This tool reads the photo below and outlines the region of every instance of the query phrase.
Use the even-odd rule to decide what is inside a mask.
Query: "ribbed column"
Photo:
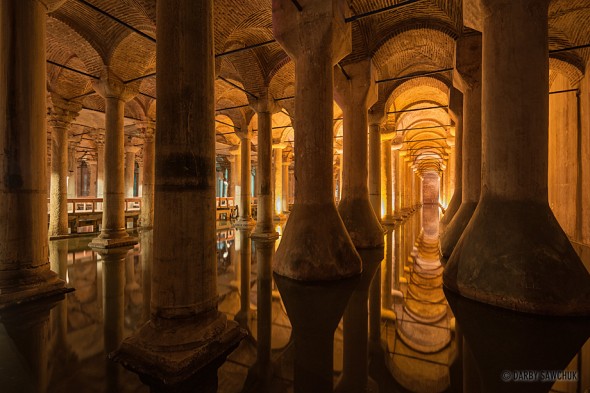
[[[482,109],[481,100],[482,89],[481,80],[481,34],[477,32],[472,34],[462,36],[457,42],[456,46],[455,83],[459,85],[464,95],[463,105],[464,125],[462,140],[463,147],[462,152],[462,203],[454,216],[445,229],[441,237],[441,251],[443,260],[447,260],[452,253],[463,232],[467,226],[479,201],[481,188],[481,177],[482,141],[481,137],[482,123],[481,113]]]
[[[47,175],[46,68],[46,46],[45,37],[47,4],[54,5],[54,1],[18,0],[0,1],[0,84],[0,164],[0,222],[2,226],[0,233],[0,308],[14,303],[63,292],[65,283],[49,270],[47,227]]]
[[[100,80],[94,82],[95,90],[105,99],[105,155],[103,211],[101,233],[97,238],[93,239],[89,246],[98,249],[104,249],[116,247],[123,247],[137,243],[137,239],[131,237],[126,233],[125,210],[124,126],[124,108],[125,102],[131,99],[136,93],[137,86],[125,84],[106,66]]]
[[[444,272],[444,283],[450,289],[468,298],[510,309],[539,314],[564,315],[590,315],[590,275],[578,257],[550,209],[547,200],[548,126],[548,0],[524,0],[516,2],[504,0],[484,0],[482,85],[483,131],[482,194],[477,208],[470,223],[457,244]]]
[[[67,190],[68,162],[68,128],[77,115],[82,105],[65,101],[53,94],[52,99],[52,104],[49,111],[49,124],[52,128],[51,170],[50,193],[49,232],[49,237],[64,235],[68,234]]]
[[[217,388],[217,368],[237,345],[243,336],[236,323],[226,320],[225,315],[217,310],[216,250],[215,143],[213,28],[213,0],[179,0],[174,2],[162,1],[157,3],[158,44],[156,48],[156,61],[158,69],[156,155],[151,318],[137,333],[124,341],[115,358],[129,368],[149,378],[152,391],[175,390],[213,391]]]

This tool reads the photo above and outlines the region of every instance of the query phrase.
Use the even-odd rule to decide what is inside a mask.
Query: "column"
[[[140,124],[140,128],[143,134],[144,143],[143,148],[143,177],[142,196],[141,211],[139,221],[139,227],[146,229],[153,227],[154,201],[155,160],[155,143],[154,139],[155,133],[155,123],[152,121],[147,121]]]
[[[240,146],[235,146],[229,149],[230,156],[228,158],[231,164],[230,173],[231,184],[230,189],[230,196],[234,197],[234,204],[238,209],[239,214],[240,199],[241,189],[240,185],[241,181],[241,175],[240,171],[241,163]]]
[[[69,102],[62,99],[56,95],[52,95],[52,105],[49,110],[49,123],[52,128],[51,159],[50,204],[49,221],[49,237],[68,235],[67,189],[68,163],[68,128],[79,112],[81,105]]]
[[[392,169],[392,154],[391,141],[389,140],[381,142],[382,161],[381,164],[382,175],[381,182],[382,187],[381,194],[384,201],[382,204],[384,208],[384,216],[383,220],[391,222],[393,219],[393,192]]]
[[[64,292],[64,282],[50,271],[48,258],[47,181],[46,60],[46,48],[45,37],[47,5],[57,5],[55,1],[44,2],[33,0],[8,0],[0,2],[0,78],[0,156],[0,221],[3,229],[0,233],[0,307],[27,300]]]
[[[104,169],[105,165],[104,154],[104,135],[97,130],[96,138],[95,141],[97,153],[97,173],[96,198],[103,198],[104,194]]]
[[[368,162],[369,162],[367,133],[368,127],[368,108],[377,100],[377,87],[375,83],[375,72],[373,63],[370,59],[346,66],[346,76],[337,66],[334,73],[334,89],[336,101],[343,110],[343,189],[342,198],[338,206],[338,211],[356,248],[367,248],[382,247],[384,243],[383,236],[383,231],[376,212],[380,211],[380,205],[373,205],[370,200],[380,199],[380,195],[369,195],[368,177],[373,191],[380,186],[373,183],[376,179],[369,176]],[[379,125],[371,127],[371,135],[376,134],[380,138]],[[379,169],[380,159],[375,162]],[[378,154],[373,152],[370,157],[373,163],[373,154]]]
[[[295,174],[296,182],[294,207],[277,251],[274,271],[278,274],[298,280],[318,280],[333,279],[358,275],[361,270],[360,260],[334,204],[332,185],[333,109],[333,66],[351,50],[350,26],[344,22],[341,12],[344,3],[339,0],[324,1],[306,0],[301,14],[289,0],[273,0],[273,22],[275,37],[295,62],[297,83],[295,98],[297,109],[294,127],[297,131],[295,135]],[[314,28],[314,34],[300,34],[303,30]]]
[[[275,174],[274,178],[275,190],[275,199],[274,203],[275,219],[279,219],[284,218],[282,214],[283,210],[283,150],[286,146],[286,143],[282,143],[278,144],[274,144],[272,147],[274,151],[274,166]]]
[[[78,167],[78,163],[76,153],[77,142],[73,140],[69,140],[68,149],[68,157],[67,161],[68,165],[67,193],[67,198],[75,198],[79,195],[77,193]]]
[[[124,341],[114,358],[142,376],[148,369],[152,391],[171,390],[188,391],[188,385],[194,391],[215,392],[217,388],[217,368],[238,344],[243,335],[236,323],[226,320],[225,315],[217,310],[216,252],[215,143],[213,28],[213,0],[179,0],[174,2],[162,1],[157,3],[158,43],[156,50],[158,75],[155,191],[152,282],[151,319],[133,335]],[[174,211],[183,214],[169,214]]]
[[[334,65],[351,51],[351,26],[345,23],[343,13],[346,2],[339,0],[300,0],[301,12],[288,0],[272,0],[274,37],[294,61],[296,81],[295,104],[297,111],[294,122],[295,134],[295,202],[275,256],[274,276],[292,324],[295,347],[294,372],[294,391],[298,393],[314,391],[318,393],[333,392],[333,338],[335,330],[362,269],[360,258],[336,209],[332,182],[333,170],[333,91]],[[323,282],[321,285],[308,286],[309,281]]]
[[[248,124],[244,123],[242,126],[241,131],[236,134],[240,137],[240,172],[241,178],[239,214],[240,215],[239,222],[235,223],[241,227],[251,227],[255,225],[254,221],[251,214],[251,197],[252,193],[251,186],[251,149],[252,131]]]
[[[402,207],[401,200],[402,186],[400,172],[400,168],[401,162],[403,158],[400,159],[400,151],[402,144],[398,140],[394,140],[391,146],[393,153],[393,178],[394,188],[393,205],[393,209],[395,217],[399,217],[400,212]]]
[[[96,198],[96,194],[97,172],[97,161],[95,160],[87,160],[88,167],[90,180],[89,192],[89,196],[95,198]]]
[[[557,315],[590,315],[590,275],[581,262],[548,206],[547,191],[548,143],[548,1],[526,0],[515,2],[495,0],[484,0],[484,25],[482,79],[484,87],[482,101],[483,115],[482,119],[483,129],[482,196],[470,224],[463,234],[446,266],[443,278],[447,288],[469,298],[501,307],[529,313]]]
[[[134,187],[135,165],[135,155],[141,148],[129,144],[124,147],[125,153],[125,169],[124,173],[125,181],[125,197],[129,198],[134,197]],[[131,143],[130,137],[127,143]]]
[[[93,239],[89,246],[98,249],[104,249],[116,247],[123,247],[137,243],[137,239],[130,237],[126,230],[125,207],[125,184],[124,109],[125,102],[131,99],[136,93],[137,86],[123,83],[109,68],[105,66],[100,80],[94,82],[95,91],[105,99],[105,151],[104,170],[104,186],[103,209],[101,233],[97,238]]]
[[[283,170],[282,177],[282,205],[283,213],[289,213],[289,204],[288,200],[289,192],[289,170],[290,162],[287,154],[284,158],[282,165],[282,172]]]
[[[273,219],[273,201],[271,175],[272,152],[274,147],[272,143],[272,113],[278,110],[272,97],[266,92],[264,96],[254,102],[253,106],[258,116],[258,163],[256,175],[259,179],[256,192],[257,202],[257,222],[252,238],[256,245],[257,267],[257,341],[256,361],[253,370],[260,384],[259,390],[269,391],[272,376],[271,355],[272,315],[272,264],[275,242],[278,238],[278,233],[274,230]],[[282,185],[282,180],[277,176],[282,174],[282,147],[275,148],[275,157],[276,185]],[[282,209],[278,209],[274,211],[279,214]]]
[[[464,230],[469,222],[480,198],[481,182],[481,167],[482,147],[481,130],[482,120],[481,116],[482,106],[481,96],[482,92],[481,79],[481,35],[478,31],[474,33],[463,36],[457,40],[456,51],[454,83],[458,85],[464,96],[463,105],[464,123],[462,157],[462,202],[458,210],[441,235],[441,251],[443,261],[448,260]]]
[[[454,125],[454,142],[446,141],[450,146],[455,148],[454,155],[454,189],[452,197],[443,216],[440,221],[440,233],[443,233],[461,205],[462,201],[462,173],[463,157],[462,153],[463,147],[463,94],[453,86],[450,91],[449,108],[449,114]],[[453,129],[452,127],[451,134]]]

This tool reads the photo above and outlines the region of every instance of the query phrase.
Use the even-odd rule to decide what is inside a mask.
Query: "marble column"
[[[67,198],[76,198],[78,195],[78,161],[76,155],[76,148],[78,144],[77,141],[69,140],[68,149],[68,157],[67,161],[68,165],[67,191]]]
[[[283,176],[283,150],[286,146],[285,142],[278,144],[274,144],[272,147],[274,151],[274,199],[275,197],[274,205],[275,219],[279,219],[283,218],[282,214],[283,210]]]
[[[125,169],[124,173],[125,181],[125,197],[129,198],[134,197],[135,157],[136,153],[141,149],[137,146],[127,145],[124,150],[125,150]]]
[[[483,131],[482,194],[477,208],[469,225],[463,234],[448,262],[443,276],[445,287],[471,299],[509,309],[538,314],[561,315],[590,315],[590,275],[575,252],[548,205],[547,188],[548,170],[548,0],[524,0],[516,2],[499,0],[483,0],[484,16],[482,82]]]
[[[101,234],[88,245],[93,248],[102,249],[127,246],[137,243],[137,239],[129,236],[126,230],[125,205],[124,130],[124,108],[125,102],[131,99],[137,92],[137,86],[132,84],[125,84],[111,71],[109,67],[105,67],[100,80],[94,82],[95,91],[105,99],[105,153],[104,170],[104,192]]]
[[[289,169],[290,163],[288,157],[285,157],[282,164],[282,205],[283,213],[288,213],[289,211]]]
[[[340,0],[299,0],[302,10],[298,11],[290,0],[272,0],[273,35],[294,62],[296,79],[295,104],[297,111],[294,122],[295,134],[295,203],[275,256],[274,276],[292,324],[295,347],[294,372],[294,393],[310,392],[325,393],[333,391],[333,338],[335,330],[362,270],[361,261],[334,203],[333,175],[333,91],[334,65],[352,51],[351,26],[344,21],[345,2]]]
[[[343,194],[337,209],[356,248],[367,248],[382,247],[384,243],[383,236],[383,231],[377,214],[380,210],[380,205],[371,204],[381,196],[372,194],[380,188],[380,184],[373,184],[375,178],[369,176],[369,160],[380,169],[380,155],[375,152],[368,153],[368,108],[377,100],[377,86],[374,82],[376,73],[372,60],[368,59],[346,66],[346,76],[337,66],[334,73],[334,84],[335,100],[343,110]],[[371,127],[371,145],[375,134],[380,138],[380,128]],[[372,187],[370,196],[367,178]],[[377,139],[378,145],[377,149],[380,153],[380,139]]]
[[[384,201],[382,203],[384,211],[383,221],[390,222],[393,220],[393,196],[392,161],[392,153],[391,140],[381,141],[381,150],[382,154],[381,171],[382,174],[381,183],[382,188],[381,195]]]
[[[49,237],[68,235],[67,189],[68,163],[68,129],[71,123],[76,117],[81,108],[80,104],[68,102],[53,94],[52,99],[52,104],[49,110],[49,123],[52,128],[51,174],[50,191]]]
[[[482,124],[482,114],[481,57],[481,33],[477,32],[469,35],[464,35],[457,40],[456,51],[454,83],[458,84],[464,95],[463,105],[464,127],[462,139],[463,148],[462,153],[462,203],[454,216],[445,229],[441,237],[441,251],[443,260],[448,260],[474,212],[480,197],[481,185],[481,174],[482,140],[481,136]]]
[[[104,134],[100,133],[100,131],[97,131],[95,142],[96,146],[97,154],[97,172],[96,195],[97,198],[103,198],[104,194],[104,170],[105,166],[104,143]]]
[[[275,242],[278,238],[278,233],[274,230],[273,219],[273,200],[271,176],[272,146],[272,113],[278,111],[273,98],[267,94],[254,102],[253,106],[258,116],[258,165],[256,174],[259,179],[256,192],[257,200],[257,222],[254,232],[251,237],[256,246],[257,266],[257,342],[256,362],[253,369],[260,385],[259,390],[269,391],[272,374],[271,359],[272,313],[272,263]],[[278,161],[277,156],[282,156],[282,148],[277,148],[275,152],[275,169],[282,173],[282,160]],[[283,183],[277,176],[276,184]]]
[[[255,224],[251,214],[251,197],[252,193],[251,184],[251,153],[252,131],[248,124],[244,123],[240,131],[237,135],[240,137],[240,173],[241,177],[240,182],[240,195],[239,216],[239,220],[235,224],[241,228],[252,228]]]
[[[50,271],[48,258],[47,177],[46,64],[46,47],[45,36],[47,7],[59,6],[55,1],[19,0],[0,1],[0,81],[0,169],[0,221],[3,229],[0,233],[0,308],[24,301],[65,292],[64,283],[55,273]]]
[[[142,198],[141,211],[139,221],[139,227],[146,229],[153,227],[154,201],[155,160],[155,143],[154,139],[155,135],[155,123],[152,121],[147,121],[140,124],[140,128],[142,131],[144,140],[143,151],[143,175]]]
[[[297,131],[295,135],[295,203],[276,254],[274,270],[277,274],[299,280],[329,280],[358,275],[361,270],[360,259],[334,204],[332,185],[333,119],[333,66],[351,50],[350,25],[346,24],[342,16],[343,1],[337,0],[324,1],[306,0],[303,13],[299,13],[289,0],[273,0],[273,22],[275,37],[294,61],[297,81],[295,100],[297,108],[294,127]],[[315,34],[302,34],[312,28]]]
[[[217,391],[217,369],[243,337],[243,333],[234,322],[226,320],[226,316],[217,310],[218,299],[216,273],[215,122],[214,101],[213,0],[181,0],[173,2],[161,1],[157,3],[158,44],[156,48],[156,59],[158,71],[155,191],[152,282],[151,319],[123,343],[114,358],[150,383],[152,391],[183,390],[190,386],[196,391]],[[169,214],[176,210],[183,214]],[[181,100],[187,105],[177,105]]]

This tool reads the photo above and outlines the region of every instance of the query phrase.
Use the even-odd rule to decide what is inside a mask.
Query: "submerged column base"
[[[449,223],[444,232],[440,237],[440,248],[442,256],[441,263],[446,264],[446,262],[451,255],[465,229],[469,223],[477,206],[477,202],[463,202],[461,206],[456,213],[452,221]]]
[[[224,362],[226,357],[235,349],[246,334],[234,321],[227,321],[226,316],[215,310],[205,315],[200,315],[191,319],[171,320],[159,319],[155,321],[150,320],[134,335],[124,340],[119,349],[109,355],[110,359],[119,363],[128,369],[136,373],[151,386],[157,386],[156,391],[167,391],[190,380],[193,384],[197,378],[210,379],[213,373],[216,381],[217,369]]]
[[[49,263],[33,268],[0,271],[0,310],[9,307],[45,298],[64,294],[74,290],[65,286],[65,282],[58,277],[58,275],[49,269]]]
[[[443,276],[444,284],[448,289],[468,298],[500,307],[528,313],[563,316],[590,316],[590,275],[576,254],[568,238],[561,228],[547,204],[524,201],[508,201],[483,197],[468,226],[447,263]]]

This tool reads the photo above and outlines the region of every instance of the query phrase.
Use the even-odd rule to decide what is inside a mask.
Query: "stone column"
[[[272,315],[272,262],[275,242],[278,238],[278,233],[274,230],[273,219],[273,207],[271,174],[272,146],[272,113],[277,110],[274,100],[267,93],[253,104],[258,116],[258,165],[256,174],[259,179],[256,192],[257,200],[257,221],[255,230],[251,237],[256,246],[257,266],[257,342],[256,362],[253,369],[260,385],[260,390],[269,391],[272,376],[271,355]],[[277,156],[282,156],[282,148],[277,148],[275,152],[275,169],[282,173],[282,160],[278,161]],[[282,184],[281,180],[277,177],[276,184]]]
[[[125,207],[125,191],[124,144],[124,108],[125,102],[131,99],[136,92],[133,85],[126,85],[106,66],[100,80],[94,82],[95,89],[105,100],[105,158],[104,181],[104,192],[101,234],[90,243],[90,247],[102,249],[127,246],[137,243],[137,239],[130,237],[126,230]]]
[[[124,150],[125,150],[125,169],[124,173],[125,181],[125,197],[130,198],[134,196],[134,186],[135,164],[135,156],[137,152],[139,152],[140,148],[135,146],[127,145]]]
[[[282,218],[283,206],[282,207],[283,201],[283,150],[286,146],[286,143],[282,143],[278,144],[274,144],[272,147],[274,151],[274,168],[275,172],[274,181],[275,186],[274,189],[275,190],[274,194],[275,198],[274,205],[275,219],[279,219]]]
[[[296,182],[294,207],[277,251],[274,271],[278,274],[298,280],[329,280],[358,275],[361,270],[360,260],[334,204],[332,185],[333,113],[333,66],[351,50],[350,25],[346,24],[342,16],[343,1],[337,0],[324,1],[306,0],[301,14],[289,0],[273,0],[273,22],[275,37],[295,62],[297,84],[295,97],[297,109],[294,127],[297,131],[295,135],[295,174]],[[315,34],[303,34],[313,27]]]
[[[403,159],[400,159],[400,150],[402,146],[399,140],[395,140],[392,144],[391,149],[394,151],[393,156],[393,178],[394,188],[393,205],[393,209],[395,217],[398,218],[402,207],[401,200],[402,187],[402,183],[400,173],[400,166]]]
[[[380,184],[372,184],[381,176],[370,177],[368,166],[369,160],[368,147],[368,108],[377,100],[377,87],[375,83],[375,72],[373,62],[369,59],[346,66],[346,77],[340,69],[336,68],[334,74],[334,86],[335,98],[343,112],[343,189],[342,198],[338,206],[338,210],[356,248],[367,248],[382,247],[384,243],[383,236],[383,231],[377,214],[380,210],[380,205],[371,204],[381,197],[373,194],[380,188]],[[376,135],[378,153],[372,151],[370,157],[371,163],[380,169],[380,159],[373,160],[380,157],[380,134],[379,123],[371,127],[371,145]],[[370,197],[367,177],[372,188]]]
[[[146,229],[153,227],[154,193],[155,169],[155,143],[154,139],[155,135],[155,125],[153,121],[147,121],[139,125],[144,136],[143,157],[143,176],[142,199],[141,211],[139,221],[139,227]]]
[[[51,178],[50,189],[49,237],[68,235],[67,189],[68,163],[68,127],[75,118],[81,108],[81,105],[66,101],[55,95],[52,95],[52,105],[49,111],[49,123],[52,128]]]
[[[469,298],[501,307],[530,313],[560,315],[590,315],[590,275],[576,254],[549,207],[547,197],[548,133],[548,0],[525,0],[516,2],[499,0],[484,0],[483,76],[482,119],[483,131],[482,195],[471,222],[458,243],[446,267],[443,278],[447,288]]]
[[[68,165],[67,193],[67,198],[75,198],[78,196],[77,189],[78,172],[77,168],[78,164],[76,154],[76,148],[78,143],[76,141],[70,140],[68,146],[68,157],[67,161]]]
[[[235,223],[241,227],[251,227],[255,225],[254,221],[251,214],[251,149],[252,132],[249,125],[243,123],[241,131],[237,134],[240,138],[240,176],[241,174],[240,189],[239,222]]]
[[[384,207],[384,216],[383,221],[391,222],[393,219],[393,194],[392,167],[392,153],[391,140],[381,141],[382,163],[381,161],[382,174],[381,183],[382,187],[381,194],[384,201],[383,205]]]
[[[105,166],[104,153],[104,134],[97,131],[95,142],[97,151],[97,174],[96,197],[99,198],[103,198],[104,194],[104,170]]]
[[[87,160],[89,175],[90,179],[89,194],[90,197],[96,198],[96,194],[97,170],[97,161],[93,160]]]
[[[463,105],[464,121],[464,130],[462,140],[463,147],[462,152],[462,203],[454,216],[445,229],[441,237],[441,250],[443,262],[449,258],[474,212],[480,197],[481,183],[481,164],[482,150],[481,127],[482,123],[481,112],[482,105],[481,98],[482,87],[481,82],[481,34],[478,32],[462,36],[457,40],[454,81],[462,91],[464,95]]]
[[[152,391],[171,390],[188,391],[187,385],[195,391],[211,392],[217,389],[217,369],[243,336],[236,323],[226,320],[225,315],[217,310],[216,252],[215,143],[213,28],[213,0],[180,0],[175,2],[161,1],[157,3],[158,44],[156,50],[158,74],[155,191],[152,282],[151,319],[132,336],[124,341],[115,358],[129,368],[149,379]],[[183,214],[169,214],[175,211]]]
[[[2,226],[0,233],[0,308],[19,302],[64,292],[64,282],[54,273],[50,271],[48,258],[47,177],[46,64],[46,50],[45,35],[47,6],[57,5],[55,1],[17,0],[0,1],[0,84],[0,164],[0,222]]]
[[[333,335],[361,271],[361,261],[334,204],[333,175],[333,91],[334,65],[351,51],[351,26],[344,21],[345,2],[340,0],[299,0],[302,10],[298,11],[290,0],[272,0],[274,37],[295,62],[296,85],[295,104],[297,111],[294,122],[295,134],[295,203],[276,254],[274,266],[275,279],[292,324],[295,345],[294,392],[333,392]],[[308,286],[309,281],[324,282],[321,285]]]
[[[285,157],[282,164],[282,208],[284,213],[289,213],[289,204],[288,200],[289,194],[289,169],[290,163],[288,157]]]
[[[234,198],[234,205],[238,207],[238,211],[241,203],[240,201],[241,187],[240,188],[241,179],[241,175],[240,171],[241,163],[240,146],[235,146],[230,149],[230,153],[229,160],[232,165],[230,169],[231,171],[230,176],[231,180],[231,184],[230,190],[231,194]]]

